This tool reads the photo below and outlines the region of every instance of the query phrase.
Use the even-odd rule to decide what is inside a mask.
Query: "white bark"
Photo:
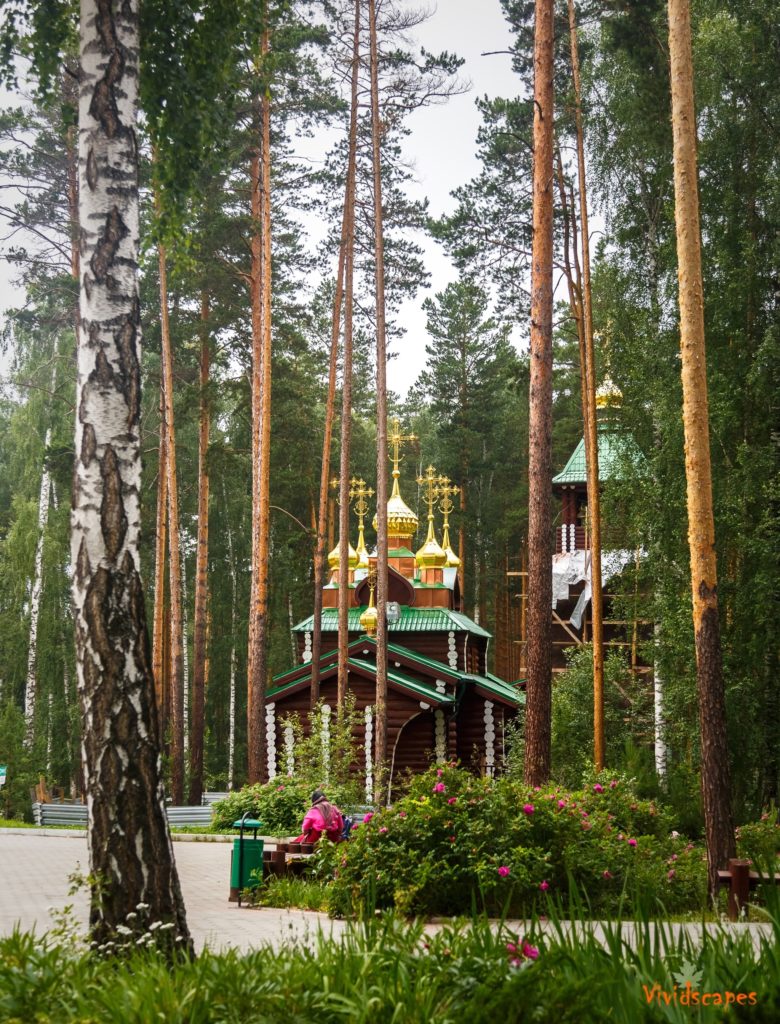
[[[81,0],[79,124],[80,320],[78,334],[74,488],[71,524],[71,545],[78,682],[83,727],[82,746],[86,780],[91,874],[100,878],[100,889],[94,888],[90,921],[96,941],[110,939],[140,901],[149,904],[149,919],[173,924],[157,942],[173,945],[177,938],[188,949],[190,944],[166,817],[139,556],[141,463],[140,438],[140,326],[137,263],[139,237],[137,144],[135,132],[138,79],[138,0]]]
[[[34,721],[37,685],[37,637],[42,589],[43,550],[45,533],[47,525],[51,490],[50,474],[44,460],[39,496],[38,515],[38,535],[36,548],[30,606],[30,627],[27,671],[24,702],[25,728],[25,746],[31,746],[34,738]],[[51,442],[51,428],[47,428],[44,440],[44,454]],[[53,373],[52,390],[55,382]]]

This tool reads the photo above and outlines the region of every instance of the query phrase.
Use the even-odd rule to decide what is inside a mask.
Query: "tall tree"
[[[140,901],[149,905],[150,920],[172,924],[157,942],[191,947],[165,812],[154,691],[139,563],[140,491],[140,331],[137,274],[138,228],[138,151],[136,129],[139,35],[137,2],[128,0],[120,5],[107,0],[82,0],[80,30],[79,197],[82,255],[81,312],[78,346],[76,453],[72,522],[73,590],[80,703],[85,727],[83,741],[89,817],[90,865],[93,879],[90,923],[97,942],[111,939]]]
[[[552,461],[552,340],[553,272],[553,101],[554,5],[552,0],[536,0],[534,36],[533,203],[533,224],[531,296],[529,419],[529,520],[528,537],[529,557],[527,673],[524,776],[527,784],[541,784],[549,778],[551,731],[551,670],[552,536],[551,499]]]
[[[378,617],[376,640],[376,729],[374,762],[380,773],[385,766],[387,754],[387,629],[386,607],[388,582],[387,485],[387,362],[386,339],[383,216],[382,197],[382,131],[379,104],[377,26],[375,0],[369,0],[368,11],[370,50],[370,80],[374,208],[374,227],[376,348],[377,509],[377,580],[376,603]]]
[[[676,235],[677,239],[681,361],[689,538],[702,759],[701,782],[707,844],[710,893],[714,901],[718,890],[718,871],[736,851],[730,804],[730,786],[717,588],[717,573],[711,475],[702,271],[690,15],[689,0],[669,0],[669,45],[671,72]]]
[[[200,395],[199,402],[198,489],[198,523],[196,557],[192,723],[190,753],[189,803],[195,805],[200,805],[203,791],[203,757],[205,700],[208,651],[207,633],[208,603],[209,496],[210,492],[209,455],[210,407],[209,396],[210,374],[209,299],[204,286],[201,301],[201,340],[199,378]]]

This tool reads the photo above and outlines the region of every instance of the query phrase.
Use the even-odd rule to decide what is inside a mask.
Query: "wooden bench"
[[[761,885],[780,885],[780,872],[773,875],[766,875],[751,870],[752,861],[745,859],[730,859],[728,870],[718,870],[718,883],[720,887],[729,885],[728,904],[728,916],[730,921],[739,921],[741,909],[748,906],[750,891]]]

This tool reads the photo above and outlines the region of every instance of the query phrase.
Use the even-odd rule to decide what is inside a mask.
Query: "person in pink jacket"
[[[317,789],[312,795],[312,806],[303,819],[302,828],[302,834],[294,841],[300,843],[315,843],[324,833],[333,843],[341,840],[344,827],[343,815],[339,809],[328,801],[323,791]]]

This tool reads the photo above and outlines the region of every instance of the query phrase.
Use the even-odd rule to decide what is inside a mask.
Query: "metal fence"
[[[87,809],[84,803],[61,803],[57,802],[45,803],[33,802],[32,808],[35,824],[40,826],[63,825],[87,826]],[[165,808],[170,826],[180,827],[191,826],[207,826],[211,824],[212,810],[210,804],[200,806],[169,806]]]

